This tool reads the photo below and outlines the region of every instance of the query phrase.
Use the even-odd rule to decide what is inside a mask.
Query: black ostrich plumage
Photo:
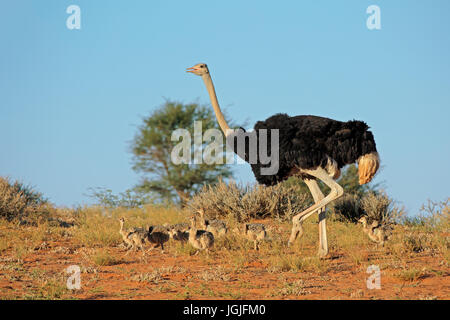
[[[337,121],[327,118],[309,115],[295,116],[291,117],[286,114],[276,114],[263,121],[258,121],[253,128],[259,142],[259,129],[267,129],[268,143],[267,151],[270,156],[270,129],[279,129],[279,171],[273,175],[261,175],[261,168],[270,166],[261,163],[258,155],[256,163],[250,164],[253,172],[258,183],[266,185],[274,185],[288,178],[293,168],[298,167],[304,169],[313,169],[319,166],[323,167],[327,164],[328,156],[335,160],[340,168],[348,164],[355,163],[360,156],[376,151],[376,146],[373,135],[368,126],[365,122],[353,120],[346,122]],[[245,154],[239,154],[236,146],[239,135],[247,135],[242,127],[226,138],[228,142],[234,141],[234,152],[249,163],[249,138],[245,137]],[[303,175],[302,178],[312,178],[311,176]]]

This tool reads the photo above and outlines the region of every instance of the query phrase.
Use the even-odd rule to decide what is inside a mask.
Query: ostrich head
[[[197,75],[200,76],[202,76],[209,73],[209,71],[207,65],[204,63],[199,63],[194,66],[189,68],[188,67],[186,71]]]
[[[359,222],[365,227],[367,226],[367,217],[363,216],[365,217],[361,217],[358,221]]]
[[[196,225],[197,220],[195,216],[191,216],[189,219],[190,224],[191,226],[190,230],[197,230]]]
[[[200,217],[204,217],[205,211],[202,207],[201,209],[198,209],[197,212],[200,216]]]

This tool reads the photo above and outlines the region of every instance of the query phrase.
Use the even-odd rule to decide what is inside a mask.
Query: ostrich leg
[[[319,246],[318,255],[321,257],[327,256],[328,252],[327,236],[326,229],[326,207],[322,207],[322,208],[318,210],[319,222]],[[324,196],[319,187],[316,180],[311,180],[307,182],[311,185],[309,187],[316,203],[322,200]],[[302,222],[305,219],[301,219]]]
[[[325,212],[326,208],[322,208],[316,211],[319,213],[319,256],[325,256],[328,252],[327,240],[326,235],[326,217]],[[308,187],[313,197],[315,204],[322,200],[324,196],[319,187],[316,180],[310,180],[306,179],[308,180],[303,180]],[[288,245],[292,244],[297,238],[303,234],[302,223],[308,217],[304,217],[300,219],[296,225],[294,225],[292,230]]]
[[[342,196],[344,192],[342,187],[331,178],[326,171],[322,168],[318,167],[317,169],[311,170],[302,170],[302,171],[319,179],[331,188],[330,193],[323,199],[317,203],[311,206],[299,214],[293,217],[293,221],[300,221],[300,219],[304,220],[308,217],[318,209],[324,207],[329,203],[334,200]]]
[[[288,246],[290,246],[295,240],[303,235],[303,230],[302,223],[304,219],[299,219],[298,221],[294,222],[293,223],[292,232],[291,230],[291,235],[288,242]],[[304,181],[305,183],[309,189],[315,203],[316,203],[322,199],[317,200],[317,195],[313,186],[310,182],[314,180],[305,179]]]
[[[314,213],[316,210],[324,208],[327,204],[343,195],[343,188],[330,177],[327,171],[320,167],[316,169],[312,170],[302,170],[306,173],[319,179],[331,188],[330,192],[327,196],[316,203],[299,214],[293,217],[293,226],[291,236],[291,238],[303,220],[304,220]],[[322,216],[322,220],[319,216],[319,218],[323,224],[319,224],[319,230],[321,246],[319,249],[319,256],[323,256],[326,250],[321,249],[327,249],[326,240],[326,232],[324,216]]]

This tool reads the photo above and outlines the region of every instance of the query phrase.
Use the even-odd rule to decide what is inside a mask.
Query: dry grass
[[[156,269],[149,273],[143,273],[135,275],[131,278],[132,280],[140,282],[148,282],[152,283],[157,284],[165,280],[164,279],[162,272],[160,270]]]
[[[374,192],[370,191],[361,198],[354,194],[346,194],[332,203],[331,208],[331,217],[339,221],[356,223],[362,216],[366,216],[369,224],[373,221],[376,221],[384,225],[390,225],[400,220],[405,213],[403,209],[397,207],[392,199],[388,197],[384,191]]]
[[[99,266],[109,266],[116,265],[122,262],[122,260],[118,259],[114,256],[108,253],[107,251],[103,250],[98,250],[90,257],[92,262],[96,265]]]
[[[297,187],[281,184],[271,187],[266,187],[258,185],[246,186],[239,185],[234,182],[227,184],[221,181],[214,186],[205,186],[201,192],[194,196],[188,204],[188,207],[194,212],[202,208],[206,211],[209,216],[217,218],[231,216],[238,221],[247,221],[250,219],[263,219],[269,217],[279,220],[289,220],[295,215],[307,208],[310,204],[308,196],[298,191]]]
[[[249,298],[248,291],[257,290],[251,281],[238,280],[256,268],[261,277],[284,276],[265,293],[270,297],[287,298],[303,297],[319,289],[309,286],[309,280],[298,280],[298,275],[313,275],[320,279],[328,274],[341,272],[350,269],[363,273],[370,264],[379,264],[383,272],[389,272],[391,276],[399,281],[414,283],[431,276],[444,278],[449,274],[407,265],[409,260],[426,255],[436,258],[444,268],[448,268],[449,258],[449,218],[447,206],[441,207],[419,223],[397,224],[393,231],[393,236],[383,248],[375,247],[361,230],[361,226],[344,221],[328,219],[327,226],[331,259],[317,259],[318,230],[317,218],[313,217],[304,222],[304,235],[294,243],[292,247],[286,247],[291,225],[288,221],[269,219],[262,221],[267,225],[269,240],[262,243],[259,251],[253,250],[251,243],[231,232],[224,237],[218,239],[210,255],[203,253],[193,257],[195,250],[189,245],[169,240],[165,255],[156,250],[150,254],[155,258],[168,257],[176,259],[175,265],[166,266],[146,264],[135,254],[125,258],[123,249],[117,247],[121,242],[118,219],[124,215],[128,227],[137,227],[185,222],[189,213],[185,210],[148,206],[141,209],[120,209],[108,210],[98,207],[90,207],[74,210],[62,209],[56,211],[55,219],[73,222],[73,225],[41,221],[34,226],[20,226],[13,222],[0,219],[0,270],[11,283],[21,283],[25,280],[34,282],[33,286],[14,293],[0,292],[0,298],[49,299],[69,299],[72,293],[66,290],[64,276],[31,263],[30,257],[36,258],[38,252],[41,260],[46,254],[58,255],[59,273],[72,263],[76,252],[86,252],[85,256],[80,253],[83,277],[89,277],[89,281],[84,282],[85,287],[96,283],[103,273],[121,272],[121,279],[139,285],[150,285],[152,293],[169,295],[173,298],[207,297],[234,298]],[[228,214],[226,220],[230,229],[236,227],[244,216]],[[89,294],[100,297],[107,294],[104,289],[94,287]],[[135,257],[139,263],[139,271],[127,266],[127,261]],[[214,282],[225,288],[219,295],[215,293]],[[194,261],[202,266],[192,264],[180,266],[176,263]],[[332,259],[343,259],[345,263],[337,263]],[[348,298],[354,290],[343,295]]]
[[[370,192],[361,199],[361,207],[364,213],[368,219],[368,223],[371,223],[373,221],[377,221],[385,225],[391,224],[399,220],[404,213],[403,210],[395,206],[393,200],[389,198],[385,192],[383,191],[377,193],[373,192]]]
[[[290,282],[285,279],[280,279],[282,284],[281,288],[269,294],[270,297],[274,297],[299,296],[303,296],[311,293],[311,291],[307,290],[307,285],[306,285],[304,280],[300,279],[292,282]]]
[[[223,267],[219,267],[217,268],[211,269],[201,272],[198,278],[207,282],[214,281],[219,281],[226,282],[231,280],[231,276],[227,273]]]
[[[91,207],[77,210],[74,214],[76,215],[75,222],[76,228],[74,238],[82,245],[89,247],[105,247],[116,246],[123,241],[118,231],[120,227],[118,220],[122,217],[126,217],[126,224],[125,228],[132,227],[144,227],[147,225],[161,225],[165,223],[171,224],[186,221],[186,213],[175,208],[164,208],[147,206],[142,209],[125,209],[121,208],[115,209],[109,209],[98,207]]]
[[[401,271],[396,274],[396,277],[402,280],[403,281],[413,282],[425,277],[428,275],[426,268],[420,269],[413,268],[411,269],[405,269]]]

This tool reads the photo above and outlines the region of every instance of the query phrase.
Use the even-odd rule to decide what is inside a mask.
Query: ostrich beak
[[[193,67],[189,67],[191,68],[187,68],[186,71],[187,72],[193,73],[197,70]]]

